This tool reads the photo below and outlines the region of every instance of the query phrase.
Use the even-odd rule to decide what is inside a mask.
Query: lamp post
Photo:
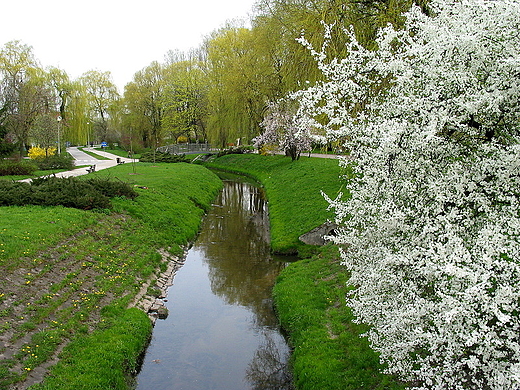
[[[90,121],[88,121],[86,122],[87,128],[87,147],[90,147]]]
[[[57,129],[58,137],[58,155],[61,155],[61,145],[60,134],[60,130],[61,120],[62,120],[61,116],[59,116],[57,117],[58,125]]]

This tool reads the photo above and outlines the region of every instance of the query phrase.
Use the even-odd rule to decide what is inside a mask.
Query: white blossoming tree
[[[311,146],[311,137],[308,128],[301,125],[297,127],[294,113],[295,109],[294,103],[286,99],[281,99],[280,101],[270,104],[265,115],[261,126],[265,129],[263,133],[253,139],[253,147],[260,148],[265,145],[276,145],[285,152],[285,154],[291,157],[293,161],[299,159],[301,152],[310,150]]]
[[[304,127],[318,128],[332,138],[345,137],[356,175],[347,184],[352,196],[348,201],[329,199],[341,226],[336,242],[342,246],[343,261],[351,272],[350,284],[356,287],[347,299],[359,321],[370,325],[369,340],[391,373],[397,374],[414,387],[425,389],[520,389],[520,104],[520,3],[515,0],[435,0],[430,3],[431,17],[414,8],[406,14],[407,22],[404,30],[396,31],[389,26],[379,34],[376,51],[365,50],[350,32],[349,57],[344,59],[327,59],[323,51],[313,53],[327,78],[325,82],[296,94]]]

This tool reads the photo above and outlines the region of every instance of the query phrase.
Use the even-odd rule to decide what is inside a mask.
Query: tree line
[[[207,36],[199,47],[186,52],[169,51],[162,62],[155,62],[136,72],[121,94],[112,81],[110,72],[89,71],[73,81],[64,70],[54,67],[43,67],[34,56],[31,46],[18,41],[8,42],[0,49],[0,153],[7,155],[15,150],[22,154],[31,144],[47,147],[66,142],[77,145],[102,142],[118,142],[128,148],[151,148],[180,141],[207,142],[223,147],[232,144],[247,144],[261,133],[261,124],[270,106],[281,97],[320,81],[324,77],[307,49],[296,40],[302,35],[317,48],[323,45],[325,25],[330,25],[334,33],[325,50],[332,58],[346,55],[345,35],[338,32],[352,24],[359,40],[369,47],[374,45],[377,29],[389,23],[399,27],[403,22],[402,12],[410,8],[413,0],[258,0],[254,8],[254,15],[248,28],[238,21],[231,22]]]

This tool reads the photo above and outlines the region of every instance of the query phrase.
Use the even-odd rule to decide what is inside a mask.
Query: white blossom
[[[270,104],[268,108],[267,112],[261,125],[265,129],[263,133],[252,140],[255,147],[260,148],[264,145],[269,144],[278,146],[288,155],[294,160],[298,159],[302,151],[310,150],[312,139],[308,126],[304,125],[305,118],[300,119],[297,127],[294,111],[294,102],[282,99],[280,101]],[[314,137],[314,140],[320,140],[320,137]]]
[[[388,26],[379,33],[376,52],[363,48],[348,28],[349,54],[345,59],[326,60],[322,52],[312,52],[328,81],[294,94],[300,103],[297,117],[304,128],[319,128],[331,139],[344,139],[352,159],[341,164],[353,163],[354,177],[347,181],[351,199],[328,199],[341,226],[335,240],[342,248],[342,260],[351,273],[349,284],[356,287],[346,299],[359,321],[370,325],[369,340],[391,372],[422,389],[520,389],[520,148],[517,141],[520,131],[520,2],[512,0],[435,0],[430,3],[432,16],[426,16],[415,6],[406,15],[406,27],[400,31]]]

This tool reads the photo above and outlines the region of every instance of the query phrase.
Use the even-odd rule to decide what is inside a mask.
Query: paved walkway
[[[100,156],[108,158],[107,160],[100,160],[95,158],[76,147],[68,147],[67,152],[75,159],[74,163],[76,166],[95,165],[95,169],[96,171],[112,167],[117,165],[117,158],[126,163],[134,161],[133,159],[129,158],[120,157],[111,153],[100,151],[93,148],[81,148],[90,151]],[[54,175],[57,177],[68,177],[84,175],[88,173],[87,168],[89,167],[83,167],[82,168],[78,168],[69,171],[59,172]],[[20,181],[30,182],[33,179],[25,179]]]
[[[68,171],[60,172],[53,174],[57,177],[68,177],[84,175],[88,173],[86,165],[89,166],[95,165],[95,170],[97,171],[115,166],[117,165],[117,158],[126,163],[134,162],[138,162],[138,160],[124,157],[120,157],[111,153],[105,152],[89,147],[81,148],[90,151],[100,156],[108,158],[107,160],[100,160],[93,157],[77,147],[68,147],[67,152],[75,159],[74,164],[77,166],[83,166],[83,167]],[[332,154],[310,154],[311,157],[338,159],[340,156]],[[308,157],[309,153],[302,153],[300,158]],[[33,179],[19,180],[25,182],[29,182]]]

